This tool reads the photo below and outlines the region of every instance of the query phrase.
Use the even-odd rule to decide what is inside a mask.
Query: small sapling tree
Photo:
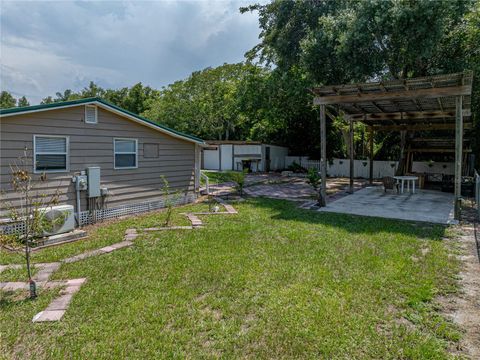
[[[28,149],[25,147],[23,155],[18,160],[10,165],[11,179],[11,190],[8,194],[14,195],[9,197],[5,191],[0,194],[0,201],[5,205],[4,209],[8,210],[9,216],[8,222],[10,230],[1,232],[0,235],[0,246],[14,252],[23,253],[26,262],[27,274],[30,287],[30,298],[36,298],[36,284],[32,278],[31,263],[31,249],[37,239],[43,236],[44,233],[52,230],[56,225],[65,220],[60,218],[50,219],[47,215],[45,209],[58,204],[59,196],[59,187],[50,194],[41,191],[42,185],[47,181],[47,177],[45,173],[35,175],[30,172],[31,166],[31,158],[28,154]]]
[[[172,191],[170,187],[170,185],[167,179],[164,175],[161,175],[162,185],[162,191],[165,197],[166,217],[165,215],[164,227],[170,227],[171,225],[172,218],[173,212],[173,207],[180,196],[180,193],[177,191]]]

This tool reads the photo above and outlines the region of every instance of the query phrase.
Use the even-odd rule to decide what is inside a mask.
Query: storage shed
[[[285,158],[288,154],[288,148],[279,146],[250,141],[206,141],[207,146],[202,150],[202,169],[223,171],[228,170],[234,170],[239,171],[245,169],[254,172],[273,171],[285,169]]]

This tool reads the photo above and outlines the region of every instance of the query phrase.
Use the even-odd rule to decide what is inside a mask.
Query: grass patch
[[[27,278],[28,280],[27,274],[27,270],[26,265],[19,269],[6,269],[1,272],[0,273],[0,282],[5,282],[26,281]],[[36,274],[38,271],[38,269],[32,266],[31,269],[32,276]],[[23,260],[22,264],[26,262],[24,261]]]
[[[206,175],[209,179],[210,184],[218,184],[223,183],[230,182],[234,181],[231,175],[232,171],[214,171],[202,170],[202,173]],[[206,185],[204,184],[204,180],[202,177],[201,182],[202,180],[202,185]]]
[[[442,240],[444,227],[380,219],[299,210],[293,203],[277,200],[251,199],[234,205],[239,215],[202,216],[206,227],[192,231],[168,231],[139,237],[133,247],[76,263],[63,265],[53,279],[87,277],[88,281],[75,296],[63,320],[53,324],[31,324],[32,316],[47,305],[52,292],[42,293],[38,301],[1,302],[0,321],[1,335],[0,352],[7,357],[64,358],[298,358],[388,358],[437,359],[450,358],[446,347],[459,339],[460,334],[451,323],[439,316],[431,301],[435,296],[454,291],[458,263],[448,257],[449,250]],[[65,255],[82,252],[88,244],[93,248],[120,241],[126,227],[154,226],[159,214],[150,214],[97,227],[87,241],[44,250],[35,255],[36,262],[58,259]],[[195,211],[195,205],[175,209],[175,223],[183,221],[180,212]]]
[[[88,233],[88,238],[67,244],[51,247],[38,251],[32,253],[32,259],[33,263],[53,262],[91,250],[116,243],[123,240],[125,229],[132,228],[159,227],[164,225],[165,217],[165,209],[162,210],[130,217],[123,220],[112,220],[92,226],[88,226],[84,228]],[[204,209],[203,203],[194,205],[182,206],[176,208],[173,215],[172,224],[182,226],[186,226],[191,224],[185,216],[180,213],[190,211],[197,211],[194,209]],[[0,251],[0,264],[24,263],[25,262],[23,253],[15,253],[4,251]]]

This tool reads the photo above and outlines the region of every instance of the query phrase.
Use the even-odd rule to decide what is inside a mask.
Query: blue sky
[[[0,82],[2,90],[8,90],[17,97],[25,95],[32,104],[38,103],[42,98],[68,88],[78,90],[86,86],[91,79],[104,87],[115,88],[132,85],[139,82],[158,88],[186,77],[193,71],[220,64],[242,61],[244,53],[258,43],[259,27],[256,13],[240,14],[238,8],[254,2],[230,1],[157,1],[153,2],[135,1],[112,1],[80,2],[56,1],[52,2],[34,1],[28,2],[0,0]]]

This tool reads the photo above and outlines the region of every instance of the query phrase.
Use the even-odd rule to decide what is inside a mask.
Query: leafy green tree
[[[92,81],[90,81],[89,85],[83,89],[80,93],[80,97],[82,98],[97,97],[103,97],[105,93],[105,90],[96,84]]]
[[[147,100],[153,100],[158,98],[158,91],[153,89],[148,86],[144,87],[141,82],[136,84],[130,88],[126,91],[121,91],[120,95],[123,95],[121,102],[121,106],[126,109],[137,114],[140,114],[147,110]]]
[[[23,107],[30,106],[30,104],[26,97],[24,96],[22,96],[22,97],[18,99],[18,103],[17,106],[19,107]]]
[[[0,94],[0,108],[8,108],[15,107],[16,103],[16,99],[7,91],[2,91]]]
[[[144,111],[143,115],[151,119],[165,124],[178,130],[185,131],[207,139],[242,139],[247,135],[245,126],[246,120],[238,106],[239,97],[238,86],[241,81],[252,72],[256,72],[256,67],[250,64],[238,63],[240,64],[227,64],[214,68],[209,68],[192,73],[187,79],[176,82],[162,89],[158,95],[147,102],[148,110]]]
[[[61,102],[66,101],[75,100],[79,99],[83,97],[89,97],[87,96],[82,96],[81,94],[73,92],[71,89],[66,89],[63,93],[59,92],[56,93],[56,98],[52,101],[57,102]]]
[[[241,9],[242,12],[258,11],[261,31],[259,44],[245,54],[249,60],[257,59],[262,63],[275,65],[273,72],[278,72],[280,77],[286,77],[292,70],[309,85],[336,84],[382,79],[402,78],[461,71],[465,69],[478,69],[480,40],[478,42],[478,1],[470,0],[451,1],[447,0],[430,1],[426,0],[409,1],[383,0],[361,1],[342,0],[332,1],[307,1],[278,0],[265,4],[255,4]],[[342,125],[327,119],[328,156],[344,153]],[[377,152],[385,157],[395,157],[398,150],[398,134],[380,134],[375,137]],[[365,136],[360,133],[360,140],[356,138],[356,152],[363,149]],[[473,97],[472,109],[478,109],[479,97]],[[298,106],[293,117],[306,111]],[[315,130],[319,125],[311,120],[309,128]],[[309,152],[318,152],[312,145],[308,146]],[[319,144],[317,137],[311,144]],[[287,132],[292,128],[286,125]]]
[[[261,60],[274,63],[283,70],[298,66],[316,82],[330,84],[364,80],[377,77],[400,78],[432,74],[442,70],[438,68],[439,46],[452,30],[461,24],[464,15],[468,13],[473,1],[469,0],[450,1],[446,0],[432,1],[428,0],[406,1],[383,0],[357,1],[340,0],[335,2],[327,1],[276,1],[263,5],[257,4],[240,10],[244,11],[258,11],[261,30],[261,42],[246,55],[252,59],[259,56]],[[454,53],[441,60],[445,63],[456,61]]]
[[[54,98],[53,100],[52,96],[48,96],[48,97],[42,99],[40,103],[41,104],[49,104],[54,102]]]

